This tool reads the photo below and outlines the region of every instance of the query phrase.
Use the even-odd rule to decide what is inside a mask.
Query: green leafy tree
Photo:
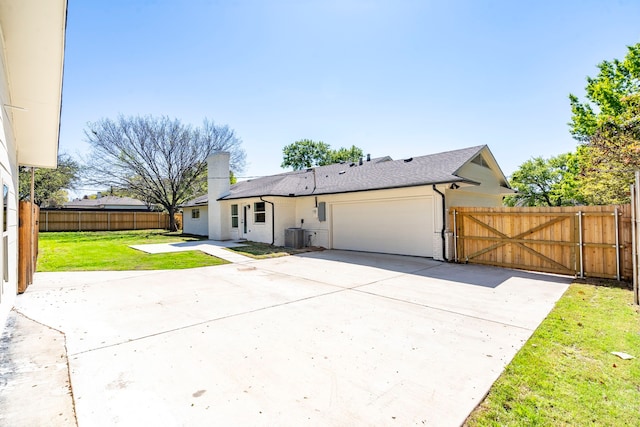
[[[291,167],[295,170],[300,170],[316,166],[321,166],[344,161],[356,161],[363,156],[363,150],[355,146],[348,148],[341,148],[337,150],[331,149],[330,145],[320,141],[315,141],[308,139],[302,139],[284,147],[283,152],[283,160],[281,167]]]
[[[363,157],[363,149],[359,148],[353,145],[349,148],[341,148],[337,150],[330,150],[330,163],[349,162],[356,162]]]
[[[595,78],[587,77],[586,96],[587,101],[581,103],[578,97],[572,94],[569,95],[572,110],[571,133],[578,140],[588,142],[600,127],[609,121],[628,116],[635,103],[628,100],[628,97],[640,93],[640,43],[628,47],[628,53],[623,61],[616,59],[612,61],[604,61],[598,65],[599,73]]]
[[[624,60],[604,61],[598,65],[599,73],[595,78],[587,77],[586,101],[582,102],[574,95],[570,95],[570,99],[573,116],[570,124],[572,135],[583,144],[579,152],[580,162],[582,166],[581,189],[585,200],[591,204],[625,203],[629,201],[628,191],[629,185],[633,180],[633,172],[640,167],[640,43],[628,47],[628,52]]]
[[[66,154],[58,154],[58,164],[56,169],[48,169],[42,168],[34,170],[34,203],[43,207],[59,207],[68,200],[68,193],[63,190],[73,189],[80,179],[81,169],[80,164]],[[27,167],[19,167],[19,196],[20,200],[29,200],[31,192],[31,168]]]
[[[525,162],[511,175],[510,184],[519,193],[506,197],[504,203],[508,206],[562,206],[579,204],[583,202],[577,179],[580,171],[579,158],[576,154],[569,153],[546,159],[537,156]]]
[[[117,120],[103,119],[95,123],[90,123],[85,131],[86,140],[93,148],[88,166],[93,184],[113,186],[129,191],[134,197],[144,201],[149,205],[159,204],[169,213],[171,230],[177,230],[174,215],[178,206],[205,191],[207,178],[207,156],[218,151],[230,151],[230,165],[232,170],[241,171],[244,165],[245,154],[241,146],[241,141],[228,126],[217,126],[206,120],[200,128],[182,124],[179,120],[166,117],[128,117],[120,116]]]
[[[330,163],[331,155],[331,150],[329,145],[321,141],[315,141],[308,139],[303,139],[283,147],[283,160],[281,167],[291,167],[295,170],[299,170],[316,166],[324,165]]]
[[[605,204],[620,204],[629,202],[629,187],[634,181],[634,171],[640,168],[640,93],[625,97],[622,101],[626,106],[624,112],[618,116],[610,116],[599,124],[594,134],[590,136],[588,144],[583,145],[579,151],[583,168],[583,173],[581,181],[581,191],[588,203],[600,205]]]

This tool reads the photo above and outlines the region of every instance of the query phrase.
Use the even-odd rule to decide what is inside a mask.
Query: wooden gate
[[[587,277],[630,279],[633,273],[631,247],[631,214],[630,205],[616,206],[590,206],[547,208],[480,208],[462,207],[450,209],[450,223],[453,227],[455,261],[492,265],[496,266]]]
[[[18,250],[19,254],[18,259],[18,293],[23,293],[29,285],[33,283],[33,276],[35,272],[38,252],[38,229],[39,207],[36,205],[26,201],[19,201],[19,208]]]

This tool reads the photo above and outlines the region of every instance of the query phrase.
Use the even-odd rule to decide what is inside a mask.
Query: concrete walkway
[[[198,250],[208,254],[228,261],[234,263],[240,263],[254,261],[254,259],[224,248],[229,248],[246,246],[245,244],[229,241],[222,241],[206,240],[204,241],[198,241],[174,243],[149,244],[139,245],[130,245],[131,248],[143,251],[151,254],[177,252]]]
[[[332,426],[355,425],[398,426],[403,425],[460,426],[565,290],[572,279],[479,266],[445,264],[428,259],[341,251],[323,251],[294,256],[187,270],[139,272],[37,273],[34,284],[17,300],[17,310],[24,316],[65,334],[69,367],[77,419],[80,426],[123,426],[154,425],[181,426],[235,425]],[[25,413],[40,412],[41,404],[25,395],[22,400],[33,405]],[[6,418],[2,425],[27,425]],[[32,369],[46,371],[42,365]]]

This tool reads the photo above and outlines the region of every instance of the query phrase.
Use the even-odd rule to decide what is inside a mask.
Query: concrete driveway
[[[37,273],[35,283],[18,300],[17,311],[32,320],[64,332],[76,413],[79,426],[315,425],[322,426],[383,425],[459,426],[476,406],[505,367],[567,288],[570,279],[480,266],[447,264],[420,258],[338,251],[327,251],[280,258],[188,270],[168,271],[73,273]]]

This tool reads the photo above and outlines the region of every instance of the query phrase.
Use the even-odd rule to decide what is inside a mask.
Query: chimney
[[[97,193],[97,199],[98,199],[102,198],[102,194],[99,190]]]
[[[218,199],[229,194],[230,188],[229,170],[230,152],[215,152],[207,158],[208,170],[208,229],[209,239],[216,240],[226,240],[230,239],[230,211],[225,203],[220,203]]]

